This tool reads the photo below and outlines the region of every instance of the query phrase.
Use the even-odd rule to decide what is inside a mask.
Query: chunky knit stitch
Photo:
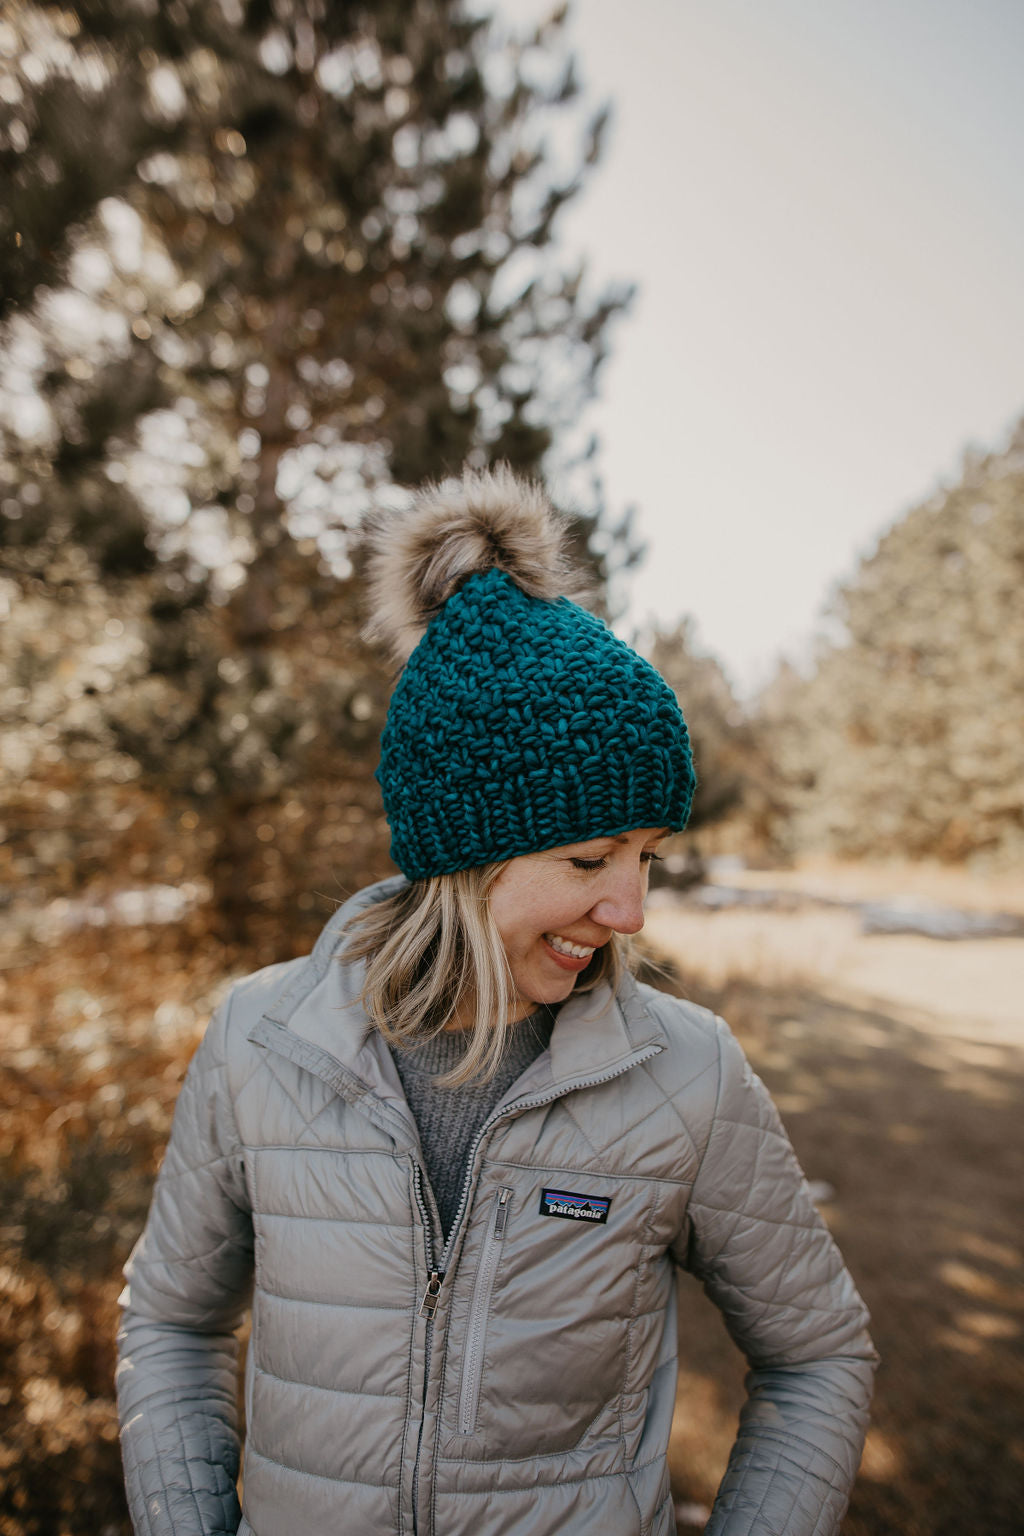
[[[430,623],[398,681],[390,707],[378,773],[392,835],[392,857],[409,879],[438,875],[549,848],[644,827],[682,828],[688,818],[695,780],[686,725],[674,695],[659,673],[590,613],[564,598],[552,601],[530,597],[503,571],[493,569],[470,576]]]

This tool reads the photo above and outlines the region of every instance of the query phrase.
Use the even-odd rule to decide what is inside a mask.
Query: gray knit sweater
[[[419,1130],[425,1169],[439,1211],[442,1243],[446,1242],[457,1214],[471,1148],[479,1128],[515,1081],[549,1044],[555,1016],[544,1007],[510,1029],[501,1063],[495,1076],[486,1082],[473,1081],[454,1088],[438,1086],[433,1079],[455,1067],[466,1052],[467,1036],[461,1032],[446,1032],[408,1050],[390,1047],[411,1110]]]

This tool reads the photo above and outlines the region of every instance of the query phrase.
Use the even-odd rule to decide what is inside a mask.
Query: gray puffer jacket
[[[476,1142],[456,1224],[443,1254],[435,1251],[432,1196],[422,1171],[417,1134],[389,1053],[358,1005],[361,970],[336,958],[345,924],[360,906],[397,888],[389,881],[357,896],[330,921],[310,958],[265,970],[237,986],[215,1018],[188,1072],[146,1229],[128,1265],[118,1382],[128,1494],[137,1533],[154,1536],[546,1536],[666,1536],[674,1530],[666,1458],[676,1379],[674,1266],[699,1275],[751,1366],[739,1436],[707,1530],[715,1536],[824,1536],[837,1530],[859,1460],[874,1360],[864,1307],[813,1204],[771,1102],[724,1025],[705,1011],[631,982],[572,999],[561,1008],[551,1042],[485,1123]],[[251,1299],[252,1324],[245,1383],[244,1515],[239,1512],[234,1333]]]

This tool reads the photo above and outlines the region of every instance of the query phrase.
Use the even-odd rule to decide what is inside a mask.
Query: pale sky
[[[594,416],[611,508],[635,501],[649,558],[632,580],[626,625],[695,616],[699,635],[744,690],[764,679],[779,651],[805,647],[830,591],[896,516],[956,475],[965,445],[1001,446],[1024,401],[1024,3],[1006,0],[577,0],[572,35],[590,99],[612,99],[615,115],[606,157],[562,227],[565,249],[585,252],[595,279],[634,278],[642,290],[631,316],[618,324]]]

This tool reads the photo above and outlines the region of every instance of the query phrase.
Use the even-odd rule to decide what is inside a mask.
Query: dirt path
[[[779,1104],[808,1177],[831,1185],[835,1195],[822,1209],[874,1314],[874,1334],[882,1356],[874,1423],[844,1536],[1016,1536],[1024,1503],[1024,1296],[1020,1283],[1024,1181],[1024,1009],[1019,1000],[1024,978],[1024,940],[943,942],[933,940],[862,935],[847,913],[680,912],[656,902],[644,937],[685,979],[680,989],[726,1015]],[[734,1432],[744,1370],[715,1313],[694,1285],[682,1295],[682,1370],[672,1459],[677,1495],[682,1502],[709,1504]]]

